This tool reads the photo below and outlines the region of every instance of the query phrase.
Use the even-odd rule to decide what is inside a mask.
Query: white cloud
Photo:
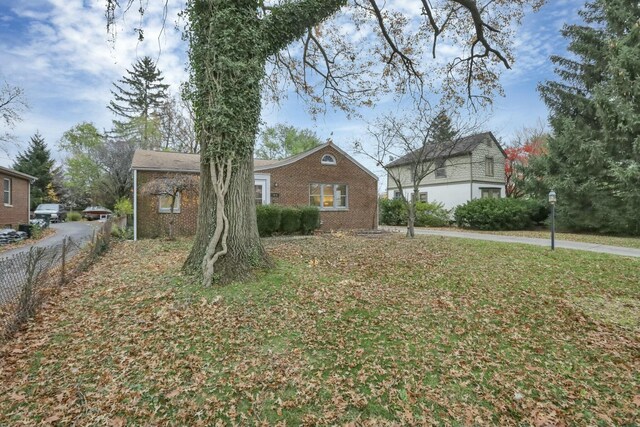
[[[15,132],[25,145],[36,130],[41,132],[50,146],[54,147],[63,132],[80,121],[92,121],[100,127],[109,127],[112,117],[106,107],[111,97],[112,82],[122,77],[136,59],[148,55],[157,60],[166,82],[175,87],[186,78],[186,44],[174,28],[181,2],[171,2],[166,21],[162,21],[164,1],[149,1],[144,20],[145,41],[139,42],[133,28],[141,26],[135,7],[117,21],[115,42],[106,31],[104,1],[60,0],[32,0],[19,2],[0,0],[0,72],[10,83],[24,87],[31,108]],[[495,116],[486,126],[507,136],[521,126],[530,124],[547,113],[535,92],[535,82],[552,71],[547,56],[563,50],[566,43],[558,33],[564,22],[576,20],[576,10],[583,5],[583,0],[552,0],[536,16],[528,15],[523,19],[524,27],[516,33],[514,69],[504,73],[502,81],[508,97],[496,100]],[[356,137],[364,137],[366,124],[362,119],[349,119],[339,113],[329,113],[312,121],[294,95],[281,106],[269,106],[263,110],[263,120],[269,124],[283,122],[314,129],[323,140],[333,132],[334,141],[349,152],[351,141]],[[460,55],[462,50],[447,39],[442,39],[438,46],[438,64]],[[420,2],[415,0],[398,0],[387,3],[390,8],[418,17],[420,13]],[[371,38],[370,28],[366,26],[357,31],[353,25],[344,23],[341,32],[355,42]],[[402,110],[386,96],[375,111],[367,110],[363,114],[371,118],[387,110]],[[515,91],[524,82],[528,83],[527,93]],[[8,159],[0,157],[0,164],[9,164]]]
[[[117,19],[116,38],[112,43],[106,25],[104,3],[78,0],[35,0],[5,7],[7,11],[0,27],[0,54],[3,58],[1,73],[12,84],[24,88],[31,108],[24,116],[23,121],[14,131],[24,146],[36,130],[40,131],[49,145],[54,146],[64,131],[80,121],[92,121],[100,127],[109,127],[112,116],[106,107],[111,97],[110,90],[113,82],[122,77],[138,58],[148,55],[155,59],[172,89],[177,90],[179,84],[188,78],[185,70],[186,44],[175,30],[178,8],[168,9],[167,19],[163,21],[162,2],[150,2],[141,25],[136,9]],[[133,29],[142,25],[145,30],[145,41],[139,42]],[[0,157],[0,164],[8,164],[8,159]]]

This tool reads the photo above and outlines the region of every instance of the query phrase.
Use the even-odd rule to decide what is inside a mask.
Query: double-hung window
[[[159,195],[159,213],[172,213],[171,205],[172,203],[172,195]],[[173,205],[173,213],[175,214],[180,213],[181,199],[181,194],[177,192]]]
[[[446,163],[444,159],[436,160],[435,178],[445,178],[447,177],[446,168]]]
[[[9,178],[4,178],[3,181],[3,203],[6,205],[11,205],[12,203],[12,180]]]
[[[344,209],[348,209],[348,186],[344,184],[310,184],[309,199],[309,204],[312,206],[316,206],[323,210]]]
[[[494,176],[494,158],[492,157],[486,157],[485,160],[485,175],[490,177]]]

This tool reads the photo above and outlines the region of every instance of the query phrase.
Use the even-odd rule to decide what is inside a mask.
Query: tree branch
[[[311,28],[321,23],[326,19],[330,17],[348,3],[347,0],[329,0],[321,2],[316,0],[303,0],[293,3],[285,3],[279,6],[263,9],[268,12],[262,22],[262,36],[265,47],[265,56],[271,56],[276,54],[294,41],[300,39]]]

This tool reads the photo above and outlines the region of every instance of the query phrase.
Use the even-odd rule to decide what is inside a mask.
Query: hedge
[[[449,213],[441,203],[416,202],[416,211],[415,226],[420,226],[439,227],[449,225]],[[381,199],[379,204],[380,208],[380,223],[386,225],[407,225],[408,217],[408,211],[404,202],[400,199]]]
[[[301,218],[301,230],[302,234],[311,234],[315,230],[319,228],[320,224],[320,212],[318,208],[313,206],[300,206]]]
[[[72,211],[70,212],[68,212],[66,216],[66,221],[68,222],[72,222],[79,221],[83,218],[82,217],[81,213]]]
[[[279,231],[281,220],[281,208],[276,205],[258,205],[256,208],[257,223],[260,236],[270,236]]]
[[[281,214],[281,222],[279,231],[285,234],[294,234],[301,230],[301,212],[299,208],[291,207],[282,207]]]
[[[320,215],[318,207],[308,206],[302,206],[298,207],[274,205],[260,205],[256,207],[257,222],[259,234],[263,237],[270,236],[277,234],[310,234],[320,226]]]
[[[533,200],[506,198],[496,199],[490,198],[472,200],[463,205],[457,207],[454,215],[457,225],[464,228],[471,228],[483,230],[520,230],[529,228],[536,223],[544,221],[548,215],[548,210],[546,206],[540,202]]]

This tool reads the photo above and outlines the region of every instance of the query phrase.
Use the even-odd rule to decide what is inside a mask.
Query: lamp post
[[[551,205],[551,249],[554,250],[555,248],[555,204],[557,200],[555,191],[550,191],[548,195],[548,200]]]

